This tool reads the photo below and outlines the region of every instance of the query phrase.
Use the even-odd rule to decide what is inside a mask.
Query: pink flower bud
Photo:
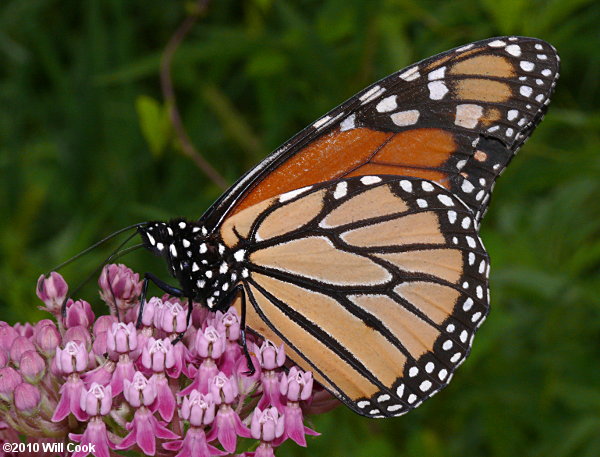
[[[88,354],[83,344],[72,341],[66,342],[66,344],[64,349],[57,348],[55,358],[57,367],[60,371],[62,373],[66,375],[73,373],[80,373],[86,370],[88,363]]]
[[[103,332],[106,332],[112,329],[113,324],[117,323],[118,321],[117,317],[113,315],[102,315],[97,318],[93,326],[93,331],[94,337]]]
[[[28,383],[21,383],[15,387],[14,394],[14,403],[17,410],[22,413],[28,416],[36,414],[38,412],[38,408],[41,401],[41,394],[38,388]]]
[[[234,402],[238,395],[238,388],[237,384],[233,379],[229,378],[222,372],[221,372],[212,379],[209,385],[210,391],[216,404],[219,405],[223,403],[230,404]]]
[[[105,387],[95,382],[93,382],[89,390],[83,389],[81,393],[80,404],[81,409],[91,416],[107,415],[110,411],[112,406],[112,390],[110,385]]]
[[[53,271],[47,278],[43,275],[40,276],[38,280],[36,292],[38,297],[43,301],[46,307],[42,308],[55,315],[60,315],[62,304],[66,297],[68,292],[68,288],[67,284],[61,275]]]
[[[66,328],[70,328],[76,326],[82,326],[86,328],[90,327],[94,321],[95,317],[90,304],[84,300],[80,300],[74,301],[70,299],[67,302],[65,325]]]
[[[44,375],[46,366],[44,360],[36,350],[32,350],[26,352],[21,355],[20,364],[20,371],[25,380],[33,384],[38,383]]]
[[[121,354],[128,353],[135,350],[137,347],[137,331],[134,324],[130,322],[127,324],[121,322],[113,324],[111,330],[107,332],[107,348],[111,351],[116,352]]]
[[[224,314],[221,322],[225,329],[226,338],[230,341],[235,341],[239,340],[240,336],[240,319],[238,315],[237,311],[234,307],[230,307],[230,309]]]
[[[295,366],[292,367],[287,375],[284,373],[280,381],[280,393],[287,397],[288,401],[295,402],[302,400],[307,400],[312,395],[313,378],[311,372],[304,372]]]
[[[101,297],[107,304],[115,306],[120,310],[125,311],[133,305],[137,300],[141,292],[142,283],[139,279],[139,275],[124,265],[120,264],[111,264],[105,266],[99,279],[100,293]]]
[[[6,402],[10,402],[13,396],[14,388],[22,382],[22,377],[14,368],[10,367],[5,367],[0,369],[0,398]]]
[[[278,349],[274,343],[266,339],[259,348],[255,346],[257,356],[262,367],[266,370],[273,370],[282,366],[285,362],[286,357],[283,344],[282,343]]]
[[[144,308],[142,313],[142,317],[141,321],[143,326],[148,327],[153,326],[155,322],[155,315],[157,307],[162,307],[163,303],[161,299],[157,297],[152,297],[149,301],[144,304]]]
[[[19,335],[14,328],[6,323],[7,322],[0,321],[0,348],[8,352],[10,349],[14,341]]]
[[[34,332],[34,328],[30,323],[26,322],[25,324],[17,323],[15,323],[13,327],[18,334],[25,337],[29,339],[33,336]]]
[[[36,326],[36,332],[34,338],[35,343],[40,352],[47,357],[50,357],[55,354],[55,350],[61,343],[61,336],[54,323],[50,321],[44,325]]]
[[[154,377],[149,380],[140,372],[136,372],[132,382],[126,379],[123,381],[124,385],[123,394],[132,407],[137,408],[144,406],[150,406],[155,400],[157,396],[157,389],[155,384]]]
[[[199,356],[205,358],[209,357],[213,359],[219,358],[225,350],[226,344],[225,336],[223,333],[219,332],[213,326],[209,326],[203,331],[198,331],[196,335],[195,348]]]
[[[252,416],[251,425],[251,431],[253,439],[259,439],[265,442],[270,442],[282,436],[284,431],[284,416],[279,414],[278,410],[273,406],[262,411],[258,408],[255,408]]]
[[[169,338],[161,339],[155,339],[151,337],[148,340],[142,351],[141,361],[143,366],[148,369],[152,369],[154,372],[159,373],[163,372],[171,368],[175,365],[175,356],[173,346]]]
[[[91,349],[92,339],[89,331],[86,327],[80,326],[75,326],[67,329],[64,335],[63,342],[65,343],[71,341],[75,342],[79,344],[83,344],[86,348]]]
[[[166,302],[161,317],[160,324],[158,328],[163,330],[168,333],[180,333],[185,331],[187,327],[187,311],[178,303],[174,303]]]
[[[31,341],[27,337],[19,336],[14,339],[13,343],[10,349],[10,357],[13,362],[16,366],[19,366],[20,359],[23,353],[30,351],[35,351],[35,347]]]
[[[198,390],[193,390],[188,396],[184,397],[181,408],[181,414],[182,418],[189,421],[192,426],[199,427],[205,425],[210,425],[213,421],[215,417],[215,404],[211,394],[202,395]]]

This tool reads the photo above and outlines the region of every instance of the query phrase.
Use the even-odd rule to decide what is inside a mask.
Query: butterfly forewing
[[[203,216],[207,224],[216,226],[225,218],[257,203],[289,191],[329,180],[368,175],[386,175],[409,176],[435,181],[450,190],[467,204],[479,220],[488,203],[493,183],[543,116],[558,75],[558,57],[553,47],[542,40],[520,37],[502,37],[477,42],[432,57],[393,74],[365,89],[303,130],[244,176]]]
[[[437,184],[417,178],[401,178],[385,176],[365,176],[343,179],[298,190],[271,198],[239,212],[225,221],[220,232],[229,249],[244,253],[244,287],[252,307],[248,312],[247,325],[262,336],[287,343],[294,361],[311,370],[322,384],[358,413],[375,417],[396,416],[407,412],[447,384],[452,374],[468,353],[472,337],[488,310],[488,257],[478,237],[472,212],[450,192]]]

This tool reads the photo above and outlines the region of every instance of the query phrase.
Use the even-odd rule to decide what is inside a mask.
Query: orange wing
[[[558,76],[558,57],[552,45],[538,39],[518,37],[502,37],[477,42],[440,54],[393,74],[362,91],[299,133],[241,178],[202,218],[207,227],[217,227],[225,218],[266,199],[316,183],[348,177],[370,175],[391,175],[416,177],[437,182],[453,192],[471,208],[479,221],[487,205],[494,182],[542,118]]]

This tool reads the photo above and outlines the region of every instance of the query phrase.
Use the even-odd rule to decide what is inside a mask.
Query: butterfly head
[[[210,308],[216,306],[232,287],[236,279],[240,276],[234,267],[234,257],[223,244],[198,223],[186,221],[182,219],[176,219],[168,222],[150,222],[138,228],[144,246],[156,255],[161,256],[166,260],[171,275],[179,281],[182,289],[187,296],[205,303]]]

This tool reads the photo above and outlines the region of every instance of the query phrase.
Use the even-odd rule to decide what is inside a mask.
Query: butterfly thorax
[[[173,277],[177,279],[184,294],[188,297],[212,309],[218,309],[229,305],[228,297],[236,284],[239,282],[241,267],[235,256],[215,234],[210,232],[201,224],[180,219],[176,219],[168,222],[150,222],[138,229],[145,247],[156,255],[162,256],[166,260],[169,271]]]

